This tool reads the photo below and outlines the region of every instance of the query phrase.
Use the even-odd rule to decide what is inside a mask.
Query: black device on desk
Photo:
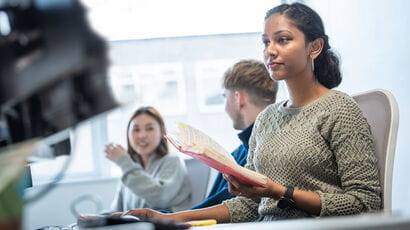
[[[96,215],[94,216],[81,216],[77,218],[77,225],[80,227],[85,228],[96,227],[113,225],[122,224],[132,223],[141,222],[141,221],[138,217],[126,215],[124,216],[110,216],[100,215]]]
[[[81,216],[77,218],[77,223],[78,227],[83,228],[91,228],[96,227],[116,225],[121,224],[125,224],[141,222],[148,222],[153,224],[156,230],[177,230],[188,229],[189,227],[188,225],[175,223],[173,222],[168,222],[149,219],[135,217],[130,215],[116,216],[96,215],[91,216]]]

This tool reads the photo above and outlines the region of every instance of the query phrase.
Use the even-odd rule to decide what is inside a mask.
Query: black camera
[[[68,128],[86,119],[113,108],[117,105],[112,95],[107,78],[108,59],[105,41],[94,32],[87,22],[85,10],[77,0],[0,0],[0,147],[39,136],[47,136]]]

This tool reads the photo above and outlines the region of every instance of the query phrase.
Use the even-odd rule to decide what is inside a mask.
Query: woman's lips
[[[269,68],[274,70],[277,69],[282,65],[284,64],[282,63],[276,62],[272,62],[270,63],[269,64]]]
[[[138,146],[143,148],[149,146],[149,143],[137,143]]]

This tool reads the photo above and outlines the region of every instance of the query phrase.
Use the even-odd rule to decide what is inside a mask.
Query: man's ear
[[[316,39],[310,43],[310,58],[313,59],[317,58],[323,50],[324,42],[323,38],[318,38]]]
[[[246,93],[244,91],[236,90],[235,93],[235,102],[238,109],[244,108],[243,107],[245,104],[247,99],[246,97]]]

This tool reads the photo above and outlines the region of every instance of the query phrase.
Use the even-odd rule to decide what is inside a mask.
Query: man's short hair
[[[248,59],[250,60],[242,60],[236,63],[226,71],[223,77],[222,84],[222,88],[230,90],[242,90],[246,92],[250,97],[251,103],[258,106],[265,106],[270,104],[275,103],[278,87],[277,82],[271,79],[269,73],[266,68],[263,62],[256,60]]]

